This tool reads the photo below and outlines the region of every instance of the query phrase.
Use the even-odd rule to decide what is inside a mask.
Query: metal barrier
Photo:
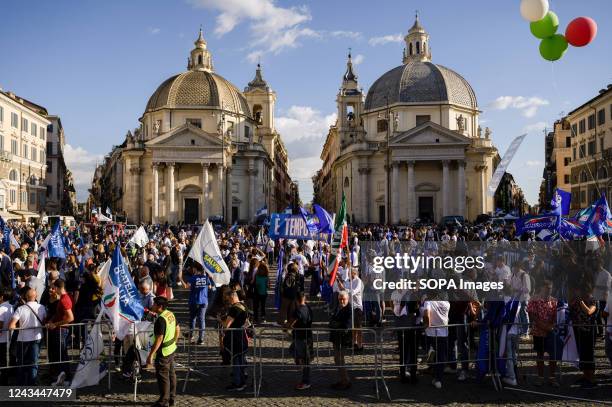
[[[252,380],[253,390],[253,397],[257,396],[256,386],[257,382],[257,357],[256,352],[257,340],[259,335],[258,330],[253,330],[255,336],[251,338],[246,335],[247,330],[243,327],[239,328],[226,328],[221,327],[217,328],[194,329],[187,331],[185,340],[187,352],[185,367],[187,371],[184,381],[182,391],[185,392],[192,373],[205,377],[209,380],[219,376],[210,375],[209,371],[213,369],[230,370],[233,382],[239,381],[245,383]],[[252,376],[249,380],[249,370]]]
[[[73,370],[71,366],[83,362],[98,360],[105,361],[110,367],[110,358],[112,358],[112,343],[110,339],[112,331],[110,324],[106,322],[99,322],[102,337],[106,339],[103,349],[108,349],[105,355],[88,359],[86,354],[82,359],[82,352],[87,340],[88,333],[94,328],[95,322],[91,321],[64,325],[58,328],[50,329],[45,326],[41,327],[6,329],[1,330],[9,339],[2,351],[3,355],[0,365],[0,374],[17,372],[18,383],[26,383],[31,386],[38,382],[38,371],[40,367],[48,367],[51,376],[57,376],[56,371],[60,370],[66,372],[67,376],[71,376]],[[111,390],[111,370],[108,369],[107,387]]]
[[[466,378],[472,364],[476,364],[490,373],[495,388],[499,389],[496,376],[496,371],[492,368],[490,352],[487,352],[487,357],[478,358],[473,345],[480,342],[472,341],[473,334],[488,325],[480,323],[476,324],[454,324],[428,327],[416,326],[385,328],[380,331],[380,338],[379,345],[381,357],[380,364],[381,379],[388,399],[392,399],[385,374],[385,370],[398,370],[397,374],[402,382],[415,379],[420,366],[427,366],[427,370],[431,370],[435,379],[441,382],[443,372],[447,367],[458,372],[464,371]],[[488,343],[491,344],[491,331],[488,331]],[[460,369],[452,369],[452,365],[461,365]],[[399,356],[393,356],[398,352]]]
[[[381,360],[378,337],[375,330],[366,328],[342,329],[318,328],[304,329],[296,328],[291,330],[280,328],[270,328],[266,327],[258,330],[257,339],[257,356],[260,380],[257,384],[256,396],[259,396],[263,382],[266,377],[263,370],[285,371],[289,369],[302,369],[302,377],[309,377],[312,369],[329,371],[337,369],[342,382],[349,379],[349,372],[365,373],[375,380],[376,398],[380,398],[379,387]],[[356,340],[362,343],[362,349],[357,349],[352,345]],[[273,347],[267,345],[267,343],[280,341],[281,345]]]

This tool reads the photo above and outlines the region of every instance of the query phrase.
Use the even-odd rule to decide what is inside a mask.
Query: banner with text
[[[319,240],[329,242],[330,238],[330,235],[326,233],[311,233],[308,228],[302,215],[294,215],[282,213],[273,213],[270,218],[269,235],[270,239],[280,239],[278,238],[288,239]]]

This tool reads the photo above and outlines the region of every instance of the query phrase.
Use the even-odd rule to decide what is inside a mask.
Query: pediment
[[[222,141],[216,136],[218,135],[208,133],[197,127],[189,124],[185,124],[145,143],[149,147],[182,147],[201,148],[222,147]]]
[[[419,184],[415,187],[415,191],[418,192],[430,192],[439,191],[440,189],[437,185],[428,182],[424,182],[424,183]]]
[[[460,145],[464,145],[466,146],[470,144],[470,139],[467,137],[461,134],[432,122],[428,122],[409,130],[396,135],[390,140],[390,145],[398,147],[404,145],[438,145],[442,144],[459,146]]]

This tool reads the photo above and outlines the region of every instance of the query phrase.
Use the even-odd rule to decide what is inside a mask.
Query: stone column
[[[442,163],[442,195],[443,205],[442,216],[446,216],[449,215],[449,160],[443,160]]]
[[[159,178],[158,163],[153,163],[152,168],[153,183],[152,188],[153,188],[152,193],[152,223],[154,224],[158,223],[159,213]]]
[[[467,218],[465,211],[466,194],[465,181],[465,166],[466,164],[464,160],[457,160],[458,168],[457,180],[458,186],[458,215],[461,215]]]
[[[391,217],[391,221],[394,225],[399,222],[399,197],[400,193],[399,182],[399,162],[393,162],[392,165],[391,193],[392,204]]]
[[[224,169],[222,164],[217,164],[218,177],[218,195],[215,200],[219,203],[219,214],[224,217],[224,221],[227,222],[224,211],[224,188],[225,190],[224,183]]]
[[[254,217],[256,209],[255,206],[255,178],[258,172],[256,168],[254,168],[254,160],[249,158],[249,167],[247,171],[249,178],[249,199],[248,204],[249,202],[248,209],[248,220]]]
[[[369,206],[368,208],[369,200],[369,195],[368,174],[370,170],[369,168],[359,168],[360,179],[360,183],[361,203],[361,217],[360,221],[364,223],[368,222],[369,218]]]
[[[131,167],[130,172],[132,176],[133,193],[132,194],[132,206],[134,211],[134,215],[135,223],[138,223],[142,220],[140,208],[141,208],[141,182],[140,178],[141,170],[139,167]]]
[[[408,221],[413,222],[416,218],[416,206],[415,183],[414,173],[415,161],[410,159],[407,163],[408,179],[407,183],[408,191],[407,189],[408,212]]]
[[[232,168],[227,166],[226,173],[226,219],[230,220],[232,222],[236,221],[238,219],[231,219],[232,211],[232,191],[231,174]]]
[[[210,207],[209,206],[209,175],[208,171],[209,167],[209,163],[202,163],[202,202],[201,206],[202,210],[201,223],[204,223],[209,216]]]
[[[170,223],[174,223],[175,219],[175,188],[174,175],[174,171],[175,163],[167,163],[168,173],[168,182],[167,186],[168,202],[168,206],[167,221]]]

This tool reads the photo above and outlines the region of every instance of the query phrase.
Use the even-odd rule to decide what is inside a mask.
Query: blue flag
[[[590,228],[592,233],[596,236],[600,236],[606,232],[607,221],[612,218],[605,195],[606,194],[602,194],[601,198],[596,201],[594,208],[587,221],[586,226]]]
[[[571,197],[571,193],[557,188],[550,203],[552,210],[551,212],[558,215],[568,215],[570,210]]]
[[[280,248],[278,257],[277,270],[275,289],[275,306],[278,311],[281,307],[281,290],[282,276],[284,256],[284,248],[279,239],[279,244],[281,244],[281,248]]]
[[[526,232],[533,231],[537,233],[538,232],[545,229],[552,231],[557,231],[559,226],[560,216],[551,214],[546,215],[524,216],[516,221],[516,235],[519,236]]]
[[[53,227],[50,239],[48,243],[48,257],[53,258],[58,258],[65,259],[66,255],[63,236],[61,232],[59,222],[57,222]]]
[[[299,209],[300,213],[310,233],[316,233],[318,232],[318,228],[316,224],[314,222],[311,215],[302,207],[300,205]]]
[[[560,221],[558,230],[560,236],[567,240],[572,240],[576,238],[588,235],[589,229],[584,223],[579,221],[575,219],[563,219],[563,217]]]
[[[317,204],[313,204],[314,213],[317,219],[318,229],[318,233],[327,233],[331,235],[334,231],[332,217],[328,212]]]
[[[10,255],[10,244],[11,240],[10,238],[11,230],[7,223],[6,223],[2,217],[0,217],[0,229],[2,230],[3,236],[2,242],[4,250],[4,252],[8,255]]]

